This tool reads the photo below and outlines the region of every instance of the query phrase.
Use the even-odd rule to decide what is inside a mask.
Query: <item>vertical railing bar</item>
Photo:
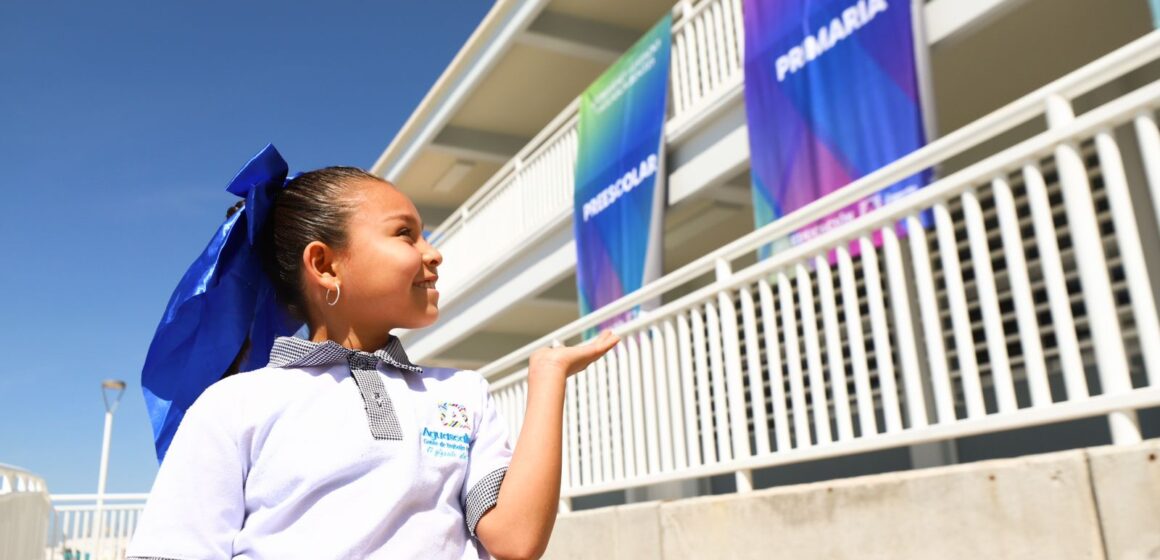
[[[711,300],[704,305],[708,335],[710,372],[713,394],[713,411],[718,458],[722,461],[730,461],[733,457],[727,401],[726,375],[722,356],[723,352],[721,340],[722,336],[718,309],[715,303]]]
[[[956,420],[955,408],[944,342],[944,335],[939,314],[939,305],[932,272],[925,228],[918,216],[912,215],[906,219],[907,235],[915,273],[917,293],[920,303],[919,307],[924,335],[932,392],[934,397],[937,423],[950,423]]]
[[[738,68],[735,38],[738,31],[734,28],[734,19],[731,12],[731,7],[727,0],[718,1],[721,10],[722,34],[721,41],[725,59],[722,75],[723,80],[728,80]]]
[[[578,452],[580,463],[580,482],[579,486],[593,484],[592,455],[592,440],[590,434],[590,420],[588,410],[589,401],[588,380],[588,371],[582,371],[574,376],[575,381],[577,401],[576,405],[578,422]]]
[[[630,384],[632,411],[632,423],[634,460],[636,477],[646,476],[649,472],[648,453],[648,443],[646,432],[643,386],[642,358],[639,339],[643,333],[636,332],[628,335],[628,363],[631,373]]]
[[[697,423],[700,416],[697,409],[697,392],[700,385],[698,373],[698,367],[694,365],[693,354],[695,345],[690,343],[691,336],[688,317],[683,313],[677,316],[677,332],[680,344],[679,348],[681,364],[682,384],[682,396],[685,425],[684,426],[689,466],[698,466],[702,464],[701,448],[698,439],[699,432]]]
[[[1134,120],[1133,125],[1141,154],[1145,175],[1151,196],[1152,204],[1156,219],[1156,223],[1160,224],[1160,130],[1150,110],[1141,113]],[[1156,372],[1149,371],[1150,386],[1160,384],[1155,376],[1160,375]]]
[[[718,0],[702,13],[707,20],[706,27],[712,31],[707,38],[707,45],[710,55],[711,73],[712,77],[708,91],[714,91],[723,80],[727,72],[725,63],[723,46],[724,40],[723,24],[721,16],[721,4]]]
[[[567,392],[565,426],[568,436],[568,441],[564,448],[567,452],[568,456],[566,475],[562,480],[567,480],[569,488],[581,486],[578,442],[577,395],[576,381],[573,377],[568,379],[566,387]]]
[[[881,229],[882,235],[888,287],[890,291],[891,308],[893,313],[894,326],[906,399],[906,406],[910,428],[923,427],[928,424],[928,418],[913,325],[910,298],[905,271],[903,266],[901,250],[894,223]]]
[[[598,439],[600,443],[600,470],[597,478],[600,483],[609,482],[613,477],[611,452],[612,446],[611,440],[612,432],[609,424],[611,420],[610,416],[608,388],[608,359],[603,357],[596,361],[596,369],[597,401],[596,408],[598,416]]]
[[[727,406],[732,442],[732,455],[735,459],[750,456],[748,411],[745,405],[745,397],[738,323],[735,304],[731,293],[723,292],[717,294],[722,323],[722,339],[724,358]],[[727,267],[718,266],[719,273]],[[727,277],[728,273],[718,277]]]
[[[592,456],[592,465],[593,481],[598,484],[605,479],[603,467],[604,458],[603,447],[606,436],[602,427],[607,418],[600,412],[601,388],[600,372],[603,360],[598,360],[591,364],[583,374],[588,377],[587,385],[590,416],[589,425],[590,452]]]
[[[741,3],[742,0],[725,0],[730,2],[730,12],[733,18],[733,27],[735,30],[734,38],[737,55],[737,68],[739,72],[744,64],[744,32],[745,28]]]
[[[882,406],[885,422],[885,433],[901,431],[903,427],[899,405],[892,345],[890,341],[889,328],[885,309],[877,251],[872,241],[868,237],[864,236],[859,239],[861,256],[863,265],[862,273],[866,288],[866,293],[871,322],[871,329]]]
[[[778,291],[781,307],[785,341],[786,359],[790,384],[790,396],[793,409],[792,416],[796,448],[805,448],[813,445],[810,434],[801,361],[793,294],[789,279],[784,272],[777,273]]]
[[[702,60],[705,68],[702,94],[702,98],[707,98],[717,81],[717,65],[715,43],[716,32],[713,21],[711,5],[697,15],[695,24],[700,26],[702,46],[704,50],[704,56]]]
[[[869,379],[868,364],[857,286],[850,254],[845,245],[840,245],[835,249],[837,256],[840,282],[850,351],[861,437],[868,437],[878,433],[874,404]]]
[[[788,415],[784,390],[785,384],[780,346],[778,342],[779,327],[772,290],[766,278],[758,281],[759,301],[761,308],[765,348],[769,374],[776,450],[780,452],[789,450],[791,446]]]
[[[704,17],[696,17],[693,21],[691,27],[693,28],[696,38],[695,43],[697,47],[697,71],[698,83],[695,90],[696,94],[694,105],[701,103],[709,89],[709,85],[712,81],[709,66],[709,62],[708,49],[706,43],[706,34]]]
[[[707,347],[707,342],[705,338],[705,328],[700,311],[692,309],[693,345],[696,368],[696,377],[699,427],[701,438],[701,451],[704,463],[710,464],[718,462],[712,424],[712,411],[710,398]]]
[[[666,347],[665,340],[659,326],[654,323],[649,330],[653,348],[653,374],[655,382],[655,398],[657,414],[658,434],[658,439],[660,455],[660,471],[670,471],[674,468],[673,455],[673,441],[670,414],[668,403],[670,370],[666,365]]]
[[[681,398],[682,394],[682,381],[685,372],[684,367],[679,358],[679,342],[673,322],[670,318],[664,322],[663,329],[666,353],[667,373],[669,395],[670,424],[673,433],[672,437],[674,449],[674,468],[683,469],[689,466],[686,442],[684,411]]]
[[[517,398],[519,403],[520,403],[517,409],[518,415],[518,423],[519,427],[517,433],[517,439],[520,432],[521,433],[524,420],[526,416],[527,388],[527,384],[526,381],[517,385],[518,389],[518,394]]]
[[[637,336],[639,343],[642,394],[643,400],[643,415],[645,434],[647,465],[646,472],[650,474],[660,472],[660,447],[658,433],[658,415],[656,403],[656,392],[653,341],[648,330],[641,330]]]
[[[813,420],[817,443],[822,444],[830,443],[832,439],[825,377],[822,370],[821,356],[812,286],[804,264],[799,263],[795,268],[803,334],[806,351],[806,361],[813,412]]]
[[[1086,399],[1089,394],[1068,291],[1057,240],[1058,236],[1043,175],[1037,167],[1029,163],[1023,167],[1022,174],[1032,217],[1040,264],[1049,301],[1051,321],[1057,343],[1056,347],[1061,365],[1067,399],[1072,400]]]
[[[1040,329],[1036,314],[1034,297],[1031,288],[1026,260],[1024,255],[1023,242],[1014,198],[1006,178],[998,177],[992,181],[992,191],[995,202],[1004,255],[1014,303],[1026,377],[1032,406],[1046,406],[1052,402],[1047,372],[1040,337]]]
[[[986,414],[978,368],[971,321],[967,305],[957,244],[952,218],[949,210],[944,202],[934,205],[934,211],[938,244],[946,292],[951,314],[952,325],[960,378],[962,384],[967,418],[980,418]]]
[[[833,394],[835,419],[838,433],[837,441],[847,441],[853,439],[854,435],[847,385],[847,379],[842,349],[843,345],[840,332],[832,273],[830,262],[820,255],[813,260],[817,272],[819,291],[822,306],[823,328],[828,364],[828,372]]]
[[[764,396],[764,380],[762,374],[760,354],[760,346],[761,342],[758,338],[756,323],[756,310],[750,286],[743,286],[740,293],[746,354],[746,366],[749,384],[750,412],[753,422],[753,430],[757,455],[765,455],[771,452],[769,437],[768,419]]]
[[[978,195],[972,188],[961,195],[965,223],[974,273],[976,293],[983,319],[986,344],[989,359],[992,381],[999,413],[1010,413],[1018,408],[1014,390],[1008,355],[1006,348],[1006,341],[994,278],[987,232]]]
[[[618,344],[617,348],[607,354],[608,361],[610,412],[610,426],[612,445],[612,458],[613,468],[612,475],[615,480],[622,480],[631,473],[626,474],[626,460],[624,451],[628,445],[622,423],[624,418],[624,405],[622,401],[622,392],[627,382],[621,367],[622,345]]]
[[[684,93],[682,84],[683,74],[683,53],[684,47],[680,32],[674,34],[671,40],[671,50],[670,71],[672,78],[670,81],[671,85],[671,91],[674,115],[682,114],[685,108],[683,100]]]

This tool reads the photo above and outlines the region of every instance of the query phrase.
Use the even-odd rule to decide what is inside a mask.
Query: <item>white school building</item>
[[[1160,141],[1154,124],[1160,92],[1160,40],[1148,2],[1141,0],[938,0],[914,3],[933,128],[929,145],[808,208],[755,232],[743,87],[741,0],[597,2],[531,0],[498,2],[380,157],[371,171],[394,182],[417,202],[446,261],[441,271],[442,317],[434,327],[400,335],[412,356],[421,362],[478,369],[490,380],[514,433],[520,426],[526,362],[531,350],[558,340],[571,344],[601,319],[659,297],[661,304],[623,328],[621,348],[572,381],[566,405],[564,507],[550,557],[846,557],[860,551],[881,558],[990,557],[999,551],[1037,550],[1037,557],[1131,556],[1136,547],[1160,547],[1160,509],[1128,526],[1104,527],[1077,516],[1040,535],[1033,520],[1065,504],[1019,495],[1019,483],[999,506],[969,501],[985,488],[953,486],[961,469],[1013,469],[1010,476],[1036,476],[1037,468],[985,460],[1063,461],[1092,480],[1062,493],[1068,507],[1111,523],[1115,518],[1100,509],[1091,448],[1110,445],[1136,454],[1160,437],[1160,343],[1156,299],[1160,292]],[[585,320],[578,312],[572,215],[579,94],[667,11],[674,16],[668,116],[664,134],[667,184],[662,278]],[[797,522],[818,539],[777,552],[790,527],[781,508],[810,494],[808,483],[913,484],[921,477],[948,476],[946,499],[963,501],[966,512],[923,520],[934,505],[895,497],[836,521],[826,506],[805,506]],[[758,263],[754,249],[931,165],[937,182],[877,212]],[[920,534],[924,523],[963,524],[964,535],[936,531],[893,549],[876,537],[843,536],[843,524],[887,523],[894,514]],[[881,247],[858,256],[821,257],[877,232],[887,237]],[[925,236],[894,237],[893,227],[928,210],[935,219]],[[1160,500],[1160,469],[1152,468],[1145,495]],[[1045,508],[1008,519],[987,508]],[[992,517],[992,523],[971,525],[972,516]]]
[[[429,329],[397,333],[415,363],[476,369],[488,379],[514,438],[521,424],[529,354],[555,341],[576,344],[586,329],[641,303],[659,302],[619,329],[623,341],[616,350],[570,381],[566,404],[561,512],[549,558],[1143,558],[1160,553],[1160,435],[1160,32],[1149,0],[914,0],[913,7],[931,131],[927,146],[768,226],[755,229],[744,94],[742,0],[498,0],[371,169],[414,199],[445,262],[440,268],[441,319]],[[668,114],[664,130],[663,276],[586,318],[578,313],[573,208],[579,94],[667,12],[673,16]],[[935,169],[935,181],[917,192],[760,261],[756,250],[925,168]],[[54,514],[55,542],[92,543],[93,509],[74,505]],[[122,501],[105,524],[105,542],[121,543],[133,531],[138,496]],[[931,216],[924,234],[900,236],[896,226]]]

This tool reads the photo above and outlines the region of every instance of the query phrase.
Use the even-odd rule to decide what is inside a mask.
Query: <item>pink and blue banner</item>
[[[745,48],[745,97],[749,133],[756,226],[760,227],[791,213],[926,144],[909,0],[744,0]],[[789,244],[796,244],[826,232],[928,183],[931,174],[927,171],[905,179],[868,198],[821,219],[790,235]]]
[[[581,315],[585,315],[638,289],[661,274],[662,240],[662,213],[664,206],[662,137],[666,111],[671,37],[671,17],[666,16],[582,94],[579,114],[578,147],[574,194],[574,230],[577,252],[577,278]],[[603,328],[631,319],[639,311],[639,307],[602,323]]]

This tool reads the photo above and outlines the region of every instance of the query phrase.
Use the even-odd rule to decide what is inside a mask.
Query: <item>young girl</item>
[[[163,462],[128,553],[129,558],[209,559],[214,558],[535,558],[544,552],[554,521],[559,496],[562,411],[566,378],[590,365],[619,341],[610,331],[582,346],[538,350],[530,359],[526,417],[513,455],[486,382],[474,372],[413,365],[391,330],[429,327],[438,317],[437,271],[443,256],[422,237],[423,225],[413,202],[389,183],[355,168],[324,168],[285,181],[285,161],[269,146],[241,171],[228,190],[245,197],[245,204],[227,221],[175,293],[150,350],[142,378]],[[306,324],[309,339],[273,335],[294,331],[284,312]],[[217,380],[226,369],[268,360],[261,368]]]

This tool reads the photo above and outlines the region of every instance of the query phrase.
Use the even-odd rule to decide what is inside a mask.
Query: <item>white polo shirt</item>
[[[333,342],[317,343],[284,336],[276,340],[268,367],[223,379],[207,389],[189,409],[172,441],[127,554],[129,558],[162,558],[171,559],[488,558],[486,551],[472,535],[481,516],[494,506],[511,456],[506,431],[487,390],[487,383],[474,371],[416,367],[408,360],[396,337],[375,354],[351,351]]]

